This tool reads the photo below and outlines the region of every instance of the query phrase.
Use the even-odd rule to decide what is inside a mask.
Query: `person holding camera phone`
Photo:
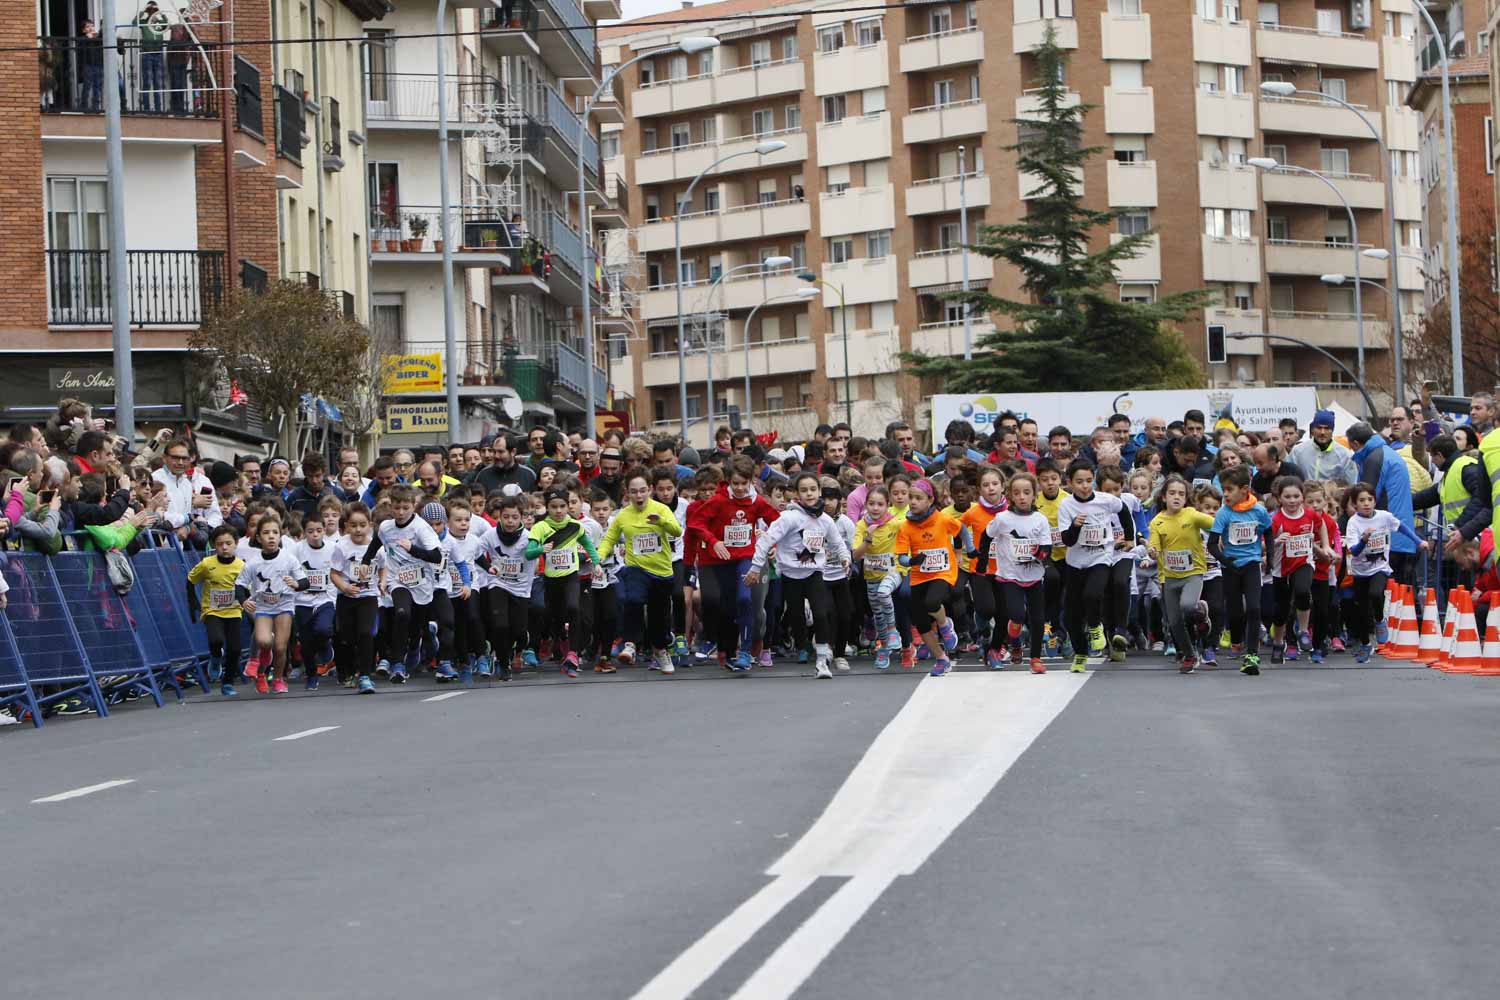
[[[201,471],[193,467],[190,449],[185,441],[173,440],[165,447],[165,465],[153,474],[153,481],[163,484],[168,500],[163,519],[185,542],[197,537],[201,541],[193,546],[201,549],[207,546],[201,542],[207,531],[222,524],[222,515],[216,501],[214,486]]]

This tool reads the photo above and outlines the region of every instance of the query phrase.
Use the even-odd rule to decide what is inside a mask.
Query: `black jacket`
[[[1468,465],[1462,472],[1462,484],[1469,497],[1468,503],[1459,516],[1455,526],[1466,541],[1478,537],[1491,522],[1491,499],[1489,478],[1482,455],[1475,453],[1476,461]],[[1440,483],[1435,481],[1432,485],[1413,494],[1413,509],[1419,511],[1440,505]],[[1461,456],[1456,453],[1450,462]]]

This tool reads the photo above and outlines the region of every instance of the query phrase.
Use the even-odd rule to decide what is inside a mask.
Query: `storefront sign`
[[[387,406],[384,424],[384,434],[446,434],[449,427],[447,407],[445,403],[421,403],[417,404],[393,404]]]
[[[443,363],[443,357],[441,353],[423,354],[388,355],[383,390],[386,394],[441,393],[445,389]]]
[[[49,378],[52,391],[57,394],[79,398],[102,398],[113,399],[115,391],[115,381],[113,369],[104,367],[73,367],[69,368],[49,368]]]

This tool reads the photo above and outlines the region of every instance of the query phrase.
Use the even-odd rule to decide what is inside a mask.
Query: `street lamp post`
[[[1365,401],[1368,416],[1373,416],[1375,412],[1374,404],[1362,380],[1356,378],[1346,365],[1336,357],[1324,349],[1304,340],[1278,334],[1235,332],[1227,335],[1231,340],[1258,339],[1287,341],[1323,355],[1353,380]]]
[[[965,182],[967,172],[965,147],[961,144],[958,149],[958,155],[960,174],[960,243],[962,255],[962,289],[966,294],[969,290],[968,231],[968,219]],[[972,360],[972,333],[971,310],[969,301],[965,298],[963,307],[964,357],[965,362]]]
[[[847,323],[848,316],[845,298],[845,287],[841,284],[836,286],[818,277],[810,271],[805,271],[798,275],[799,279],[825,288],[837,295],[840,304],[843,347],[843,380],[844,386],[845,422],[852,426],[852,399],[850,385],[849,347]]]
[[[594,335],[591,312],[591,285],[595,271],[590,260],[595,256],[592,235],[585,221],[586,188],[584,154],[584,140],[587,136],[589,115],[593,106],[622,70],[636,63],[663,53],[678,53],[691,54],[715,48],[720,44],[716,37],[687,37],[674,46],[663,49],[644,52],[614,67],[604,75],[594,93],[583,104],[577,147],[578,206],[580,223],[583,228],[584,256],[584,275],[582,305],[582,327],[586,345],[586,373],[587,389],[586,398],[585,435],[591,438],[596,436],[596,398],[594,376]]]
[[[785,148],[787,143],[782,140],[771,140],[761,142],[751,149],[729,154],[714,160],[695,176],[678,202],[674,220],[675,265],[676,271],[674,284],[676,292],[677,332],[679,364],[679,382],[681,417],[681,432],[685,444],[687,443],[688,427],[685,327],[682,294],[682,263],[681,218],[686,206],[691,202],[692,194],[699,182],[719,165],[737,157],[752,155],[764,156]],[[710,398],[708,407],[711,422],[712,402]]]
[[[453,234],[450,230],[451,197],[449,171],[449,135],[445,61],[447,0],[437,0],[435,45],[437,78],[438,145],[440,201],[439,233],[441,238],[441,260],[443,293],[445,381],[449,440],[461,440],[458,376],[454,278]]]
[[[749,332],[751,323],[759,310],[764,306],[780,301],[809,300],[822,294],[817,288],[802,288],[793,293],[787,293],[769,298],[754,307],[747,317],[744,331],[743,344],[745,414],[751,413],[751,390]],[[769,363],[766,371],[769,375]]]
[[[1328,187],[1344,206],[1349,219],[1354,252],[1355,285],[1354,289],[1357,339],[1357,360],[1359,381],[1363,384],[1365,379],[1365,343],[1362,298],[1359,281],[1361,256],[1357,221],[1348,199],[1330,179],[1320,172],[1296,165],[1282,165],[1272,158],[1256,157],[1248,160],[1251,165],[1264,170],[1282,169],[1315,177]],[[1397,394],[1401,394],[1398,381]]]
[[[709,333],[710,327],[710,316],[714,294],[735,271],[759,269],[763,272],[769,269],[775,269],[791,265],[792,259],[786,256],[771,256],[760,262],[737,265],[723,272],[713,280],[706,297],[703,313],[703,321],[706,369],[706,387],[710,404],[708,408],[708,422],[712,424],[714,395],[711,338]],[[726,348],[727,346],[727,325],[726,327]],[[746,377],[748,386],[748,367]]]

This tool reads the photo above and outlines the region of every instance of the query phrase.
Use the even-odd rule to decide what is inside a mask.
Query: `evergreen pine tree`
[[[1013,223],[981,226],[978,242],[969,249],[1019,270],[1028,302],[999,298],[980,288],[950,294],[949,299],[970,304],[971,315],[1011,320],[977,341],[972,361],[914,353],[905,355],[917,375],[942,377],[946,391],[1068,391],[1119,388],[1183,388],[1203,385],[1203,375],[1172,323],[1203,306],[1203,291],[1180,293],[1147,305],[1119,301],[1115,265],[1141,255],[1152,234],[1132,234],[1093,254],[1089,249],[1089,236],[1100,227],[1111,227],[1123,211],[1087,209],[1080,193],[1084,165],[1102,148],[1083,146],[1083,118],[1091,106],[1069,104],[1063,71],[1067,60],[1051,29],[1032,53],[1039,78],[1032,92],[1036,116],[1015,120],[1019,141],[1006,150],[1016,154],[1018,168],[1034,193],[1026,202],[1027,216]]]

